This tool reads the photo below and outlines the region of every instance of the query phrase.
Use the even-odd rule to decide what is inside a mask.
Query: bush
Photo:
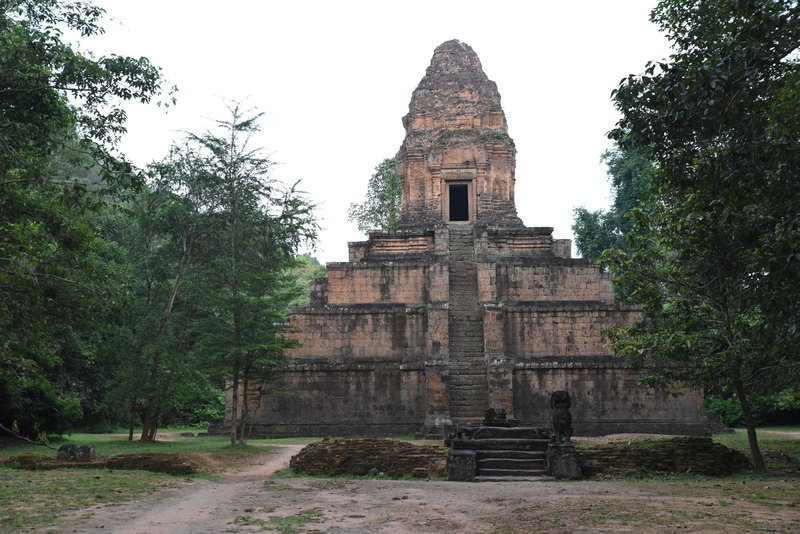
[[[726,426],[731,427],[744,427],[743,413],[739,401],[732,397],[725,397],[714,395],[707,395],[705,398],[705,409],[708,414],[720,415]]]
[[[792,390],[786,390],[770,395],[752,397],[751,402],[755,421],[758,426],[796,425],[800,420],[800,392]],[[732,427],[744,427],[744,419],[739,400],[730,395],[707,395],[705,399],[706,413],[720,415],[727,426]]]

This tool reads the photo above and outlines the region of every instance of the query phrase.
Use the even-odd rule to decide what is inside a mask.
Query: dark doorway
[[[449,220],[454,222],[459,221],[469,221],[468,185],[464,184],[455,184],[449,186]]]

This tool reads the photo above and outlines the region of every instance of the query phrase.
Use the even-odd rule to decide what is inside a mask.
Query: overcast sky
[[[107,11],[106,35],[86,42],[95,52],[145,56],[162,68],[168,83],[178,85],[178,104],[167,112],[153,105],[129,107],[128,132],[120,148],[139,166],[163,157],[182,131],[203,131],[214,118],[226,118],[224,99],[240,101],[265,113],[259,142],[277,163],[272,176],[285,182],[301,181],[301,186],[319,206],[318,215],[324,228],[314,253],[322,262],[347,261],[347,242],[365,239],[346,215],[349,203],[363,200],[368,179],[377,163],[396,154],[403,140],[402,116],[407,113],[411,94],[423,76],[436,46],[450,39],[458,39],[475,49],[489,78],[497,83],[512,138],[517,146],[516,198],[519,215],[527,226],[553,226],[555,238],[571,238],[572,211],[578,205],[597,210],[608,206],[609,184],[599,155],[611,146],[605,135],[618,120],[609,95],[625,75],[642,72],[647,61],[668,56],[668,43],[647,18],[656,0],[493,1],[405,0],[401,2],[307,1],[97,0]]]

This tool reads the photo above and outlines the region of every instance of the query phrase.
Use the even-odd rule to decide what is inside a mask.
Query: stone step
[[[453,440],[452,449],[491,450],[511,450],[534,451],[546,451],[550,439],[527,439],[505,438],[490,438],[488,439],[473,439]]]
[[[521,469],[517,470],[513,469],[482,469],[478,468],[477,472],[477,476],[544,476],[548,474],[546,469]]]
[[[480,422],[488,402],[487,374],[485,364],[482,308],[478,300],[477,270],[474,261],[474,237],[472,225],[450,227],[449,246],[449,295],[448,324],[450,364],[450,375],[448,381],[449,404],[451,419],[456,423]]]
[[[455,422],[459,422],[467,420],[479,420],[482,416],[475,410],[471,409],[451,407],[450,413],[451,419]]]
[[[451,374],[448,380],[448,383],[454,386],[470,385],[481,384],[486,382],[487,378],[487,374],[485,372],[480,374],[478,373],[473,374],[453,375]]]
[[[476,451],[478,460],[493,458],[499,458],[533,460],[546,460],[546,452],[542,451],[506,450],[497,450],[485,449]]]
[[[451,411],[451,419],[454,423],[459,424],[463,424],[464,421],[480,420],[480,416],[472,412],[459,412]]]
[[[487,379],[487,375],[485,371],[481,373],[476,373],[468,374],[464,373],[455,375],[451,374],[448,383],[455,386],[462,385],[481,383]]]
[[[463,382],[452,384],[451,392],[456,394],[460,399],[473,398],[480,394],[486,394],[487,389],[485,381],[480,382],[477,381],[470,383]]]
[[[481,418],[485,410],[480,407],[485,405],[488,399],[480,401],[476,400],[472,400],[468,402],[460,402],[451,398],[450,407],[449,405],[451,416],[458,417],[472,417]]]
[[[485,372],[481,374],[464,375],[460,376],[456,376],[450,375],[448,383],[454,386],[471,385],[485,383],[488,378]]]
[[[478,392],[479,389],[486,390],[487,380],[485,376],[472,379],[450,380],[449,385],[453,386],[453,390],[458,392],[461,394],[471,394],[474,392]]]
[[[546,481],[555,480],[554,476],[546,475],[530,476],[503,476],[483,475],[479,475],[473,478],[473,482],[517,482],[540,481]]]
[[[478,472],[483,472],[488,469],[519,470],[546,470],[546,459],[542,458],[536,459],[522,459],[500,458],[486,458],[477,460]]]
[[[476,412],[481,411],[478,406],[485,405],[488,401],[488,397],[487,393],[471,395],[455,395],[451,390],[450,401],[451,407],[459,406],[464,408],[468,408],[472,409],[474,405]]]
[[[485,411],[480,409],[480,406],[485,406],[488,401],[488,395],[482,395],[469,398],[451,399],[450,406],[451,410],[467,410],[478,415]]]
[[[450,379],[459,379],[456,377],[473,377],[480,376],[484,377],[488,374],[485,366],[459,365],[451,358],[450,375]],[[463,361],[464,364],[470,364],[473,362],[467,361]]]

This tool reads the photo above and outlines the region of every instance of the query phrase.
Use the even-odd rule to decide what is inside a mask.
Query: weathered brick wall
[[[408,477],[433,479],[444,475],[446,465],[447,451],[444,447],[430,446],[423,446],[395,440],[368,438],[346,438],[344,439],[328,439],[308,445],[291,459],[290,466],[296,473],[333,476],[346,475],[367,476],[373,468],[392,478]]]
[[[524,306],[505,306],[503,317],[503,345],[506,356],[522,360],[554,356],[610,355],[611,352],[602,335],[600,330],[616,325],[628,324],[634,321],[640,312],[637,308],[619,308],[601,304],[583,303],[530,303]]]
[[[382,358],[388,360],[418,360],[424,358],[428,341],[428,314],[424,308],[386,307],[366,306],[362,308],[353,307],[341,308],[306,309],[291,316],[291,326],[300,330],[293,335],[303,346],[286,352],[290,358],[321,359],[344,361],[374,358]]]
[[[508,302],[552,301],[599,301],[613,304],[613,299],[610,279],[606,276],[602,276],[598,266],[590,261],[552,259],[551,261],[530,265],[501,264],[496,267],[497,300]]]
[[[309,303],[310,306],[324,306],[327,304],[328,292],[328,278],[316,278],[309,281],[310,300]]]
[[[553,247],[552,227],[520,228],[501,228],[491,227],[480,231],[480,235],[476,241],[476,249],[486,254],[491,258],[517,258],[545,254],[551,252]]]
[[[386,362],[366,362],[357,364],[307,364],[295,363],[288,366],[278,381],[269,387],[279,394],[264,396],[255,418],[261,428],[258,434],[275,436],[286,435],[315,436],[337,435],[389,435],[419,430],[425,418],[425,379],[423,366],[412,364],[393,364]]]
[[[422,265],[368,264],[347,263],[328,263],[328,305],[361,304],[382,303],[421,304],[425,302],[426,294],[426,267]]]
[[[358,262],[362,260],[368,252],[369,248],[369,241],[361,241],[357,242],[348,242],[348,262]]]
[[[572,258],[572,240],[568,239],[553,239],[553,252],[556,257],[565,258]]]
[[[644,374],[627,368],[619,361],[591,362],[577,360],[571,364],[567,361],[516,365],[513,374],[514,417],[538,424],[546,424],[551,417],[550,394],[555,391],[566,390],[571,395],[573,424],[577,433],[585,435],[614,433],[628,431],[685,434],[701,434],[709,432],[703,415],[704,411],[702,395],[694,391],[686,391],[676,397],[663,388],[653,388],[640,385],[637,380]]]

